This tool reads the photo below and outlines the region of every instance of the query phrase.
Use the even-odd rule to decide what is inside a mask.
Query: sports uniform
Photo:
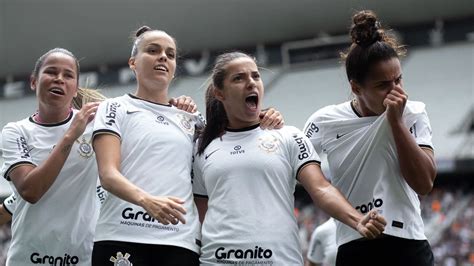
[[[420,212],[420,204],[417,193],[409,186],[401,174],[394,138],[384,112],[381,116],[360,117],[350,101],[341,104],[328,106],[319,110],[310,117],[305,127],[305,134],[312,142],[316,150],[327,153],[327,158],[330,170],[333,175],[332,184],[336,187],[345,195],[352,206],[362,213],[366,213],[373,208],[378,208],[388,222],[383,234],[405,239],[425,240],[424,227]],[[403,121],[410,130],[418,145],[424,148],[432,149],[431,136],[431,128],[424,104],[420,102],[408,101],[403,114]],[[342,245],[352,241],[361,238],[357,231],[337,221],[337,244]]]
[[[123,200],[110,193],[102,206],[97,226],[95,238],[96,245],[100,246],[102,241],[111,241],[159,245],[167,245],[183,248],[199,254],[200,231],[196,208],[193,201],[191,178],[191,169],[194,134],[196,125],[201,126],[202,122],[199,115],[187,113],[172,106],[153,103],[136,97],[130,94],[122,96],[104,101],[99,107],[94,124],[94,137],[100,134],[111,134],[117,136],[121,141],[121,152],[120,171],[128,180],[148,193],[155,196],[173,196],[181,198],[185,201],[183,205],[187,212],[184,216],[187,224],[165,225],[158,222],[141,207]],[[138,254],[129,254],[131,260],[137,258]],[[116,253],[102,255],[108,258]]]
[[[324,265],[335,265],[336,259],[337,250],[336,237],[336,224],[334,218],[331,218],[316,228],[312,233],[310,242],[308,250],[307,259],[312,262]]]
[[[294,206],[294,192],[299,170],[308,163],[319,163],[319,158],[306,137],[296,128],[287,126],[278,130],[262,130],[258,125],[239,130],[227,129],[222,138],[214,139],[206,148],[203,154],[195,157],[193,186],[195,197],[208,197],[208,208],[202,228],[201,264],[248,264],[299,265],[303,264],[296,220],[293,212]]]
[[[31,205],[21,197],[17,197],[12,223],[12,241],[8,254],[7,265],[31,265],[38,264],[77,265],[90,265],[94,231],[98,212],[96,197],[97,168],[95,157],[91,144],[92,136],[92,126],[88,126],[81,137],[76,140],[65,163],[53,184],[37,203]],[[9,181],[11,171],[20,165],[31,165],[38,166],[47,158],[56,144],[69,128],[72,120],[78,111],[72,111],[65,121],[55,124],[38,124],[31,117],[17,122],[7,124],[2,133],[4,162],[1,173]],[[13,193],[19,195],[14,186]]]

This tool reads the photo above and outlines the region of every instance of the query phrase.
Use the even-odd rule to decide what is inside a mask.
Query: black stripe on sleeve
[[[35,166],[32,162],[26,161],[21,161],[16,163],[15,163],[10,166],[5,173],[4,177],[7,181],[11,181],[10,177],[9,176],[11,172],[12,171],[16,168],[22,165],[30,165]]]
[[[202,195],[194,193],[194,197],[203,198],[208,199],[208,196],[206,195]]]
[[[9,210],[7,206],[9,205],[5,204],[5,200],[3,203],[3,205],[4,209],[12,216],[13,215],[11,210]]]
[[[92,140],[94,140],[94,139],[97,135],[106,134],[113,135],[117,137],[121,140],[121,138],[120,134],[112,130],[106,129],[102,129],[94,131],[92,136]]]
[[[303,167],[307,165],[308,164],[312,163],[316,163],[317,165],[321,166],[321,162],[316,160],[312,160],[308,161],[304,163],[299,167],[297,171],[296,176],[295,178],[298,179],[299,173]]]
[[[434,151],[433,147],[429,145],[419,144],[418,146],[423,149],[428,149],[432,151]]]

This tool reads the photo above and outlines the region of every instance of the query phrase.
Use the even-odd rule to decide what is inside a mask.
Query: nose
[[[64,77],[63,73],[58,73],[55,78],[54,81],[55,82],[60,83],[64,83]]]
[[[254,78],[250,77],[249,80],[247,88],[250,90],[254,89],[256,86],[256,82]]]
[[[167,60],[167,58],[166,51],[161,51],[163,52],[159,53],[159,57],[158,59],[159,61],[163,61],[166,62]]]

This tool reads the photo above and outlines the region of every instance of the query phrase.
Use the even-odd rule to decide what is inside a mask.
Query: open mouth
[[[65,95],[64,90],[60,88],[54,87],[50,89],[49,92],[50,92],[57,95]]]
[[[160,70],[158,71],[168,72],[168,70],[166,66],[162,65],[158,65],[154,67],[154,70]]]
[[[254,110],[257,109],[258,103],[258,95],[255,94],[247,96],[245,100],[247,107]]]

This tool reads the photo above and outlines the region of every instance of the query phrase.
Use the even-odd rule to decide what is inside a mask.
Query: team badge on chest
[[[181,128],[182,128],[188,132],[192,134],[194,134],[194,127],[192,121],[192,119],[185,115],[181,114],[176,114],[177,118],[178,118],[178,122]]]
[[[87,142],[84,136],[82,136],[82,140],[81,141],[77,140],[76,141],[79,145],[77,152],[84,158],[88,158],[92,156],[93,155],[93,151],[91,143],[92,139],[92,138],[88,141]]]
[[[266,135],[268,136],[260,137],[259,140],[259,148],[263,150],[268,153],[272,153],[276,151],[278,148],[278,139],[271,135]]]

